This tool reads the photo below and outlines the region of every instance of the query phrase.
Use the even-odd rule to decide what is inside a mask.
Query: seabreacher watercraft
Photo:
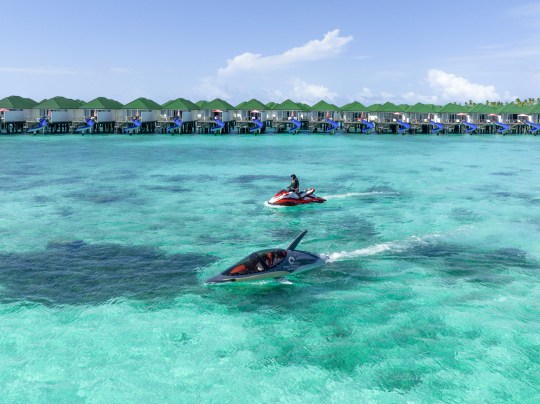
[[[272,205],[291,206],[307,204],[312,203],[322,203],[326,201],[326,199],[319,197],[315,196],[314,191],[315,193],[315,188],[309,188],[309,189],[302,191],[299,195],[295,192],[290,190],[282,190],[276,194],[267,202]]]
[[[326,262],[320,257],[312,253],[296,250],[297,246],[307,232],[307,229],[298,235],[285,250],[276,248],[257,251],[233,265],[223,272],[207,280],[206,283],[210,284],[219,283],[249,281],[272,278],[276,278],[280,281],[285,276],[295,273],[301,272],[322,266]]]

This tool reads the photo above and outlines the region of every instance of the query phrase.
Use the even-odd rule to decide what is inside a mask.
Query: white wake
[[[415,247],[432,243],[434,239],[441,237],[439,234],[433,234],[422,237],[413,236],[404,240],[400,241],[381,243],[351,251],[342,251],[327,253],[319,256],[327,262],[327,263],[341,261],[366,256],[371,256],[387,252],[402,252]]]
[[[268,201],[263,202],[264,206],[271,208],[281,209],[282,208],[286,208],[289,206],[281,205],[275,205],[268,203]]]
[[[335,199],[342,199],[354,197],[370,196],[379,195],[395,195],[399,193],[397,192],[381,191],[373,191],[369,192],[354,192],[342,194],[331,195],[323,196],[324,198],[328,200]]]

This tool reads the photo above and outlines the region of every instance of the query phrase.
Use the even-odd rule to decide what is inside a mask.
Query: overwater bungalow
[[[374,104],[368,107],[369,113],[369,121],[374,121],[376,126],[376,131],[379,133],[402,133],[406,130],[410,130],[410,124],[405,121],[405,113],[409,106],[405,105],[399,106],[387,101],[385,104]]]
[[[177,98],[177,99],[169,101],[163,104],[162,107],[161,115],[163,119],[160,123],[164,132],[173,134],[176,133],[193,133],[195,129],[197,115],[200,113],[200,107],[196,104],[184,98]]]
[[[378,122],[381,120],[377,111],[382,107],[382,104],[378,103],[371,105],[367,107],[368,115],[368,119],[369,121]]]
[[[530,118],[528,121],[524,121],[529,128],[528,133],[536,135],[540,132],[540,104],[535,104],[526,108],[526,112]]]
[[[479,104],[469,107],[467,114],[469,120],[461,123],[467,126],[466,133],[472,133],[483,134],[496,133],[501,127],[497,124],[501,121],[501,117],[499,114],[500,107],[482,104]]]
[[[304,114],[306,112],[306,107],[289,99],[288,99],[276,105],[272,108],[272,126],[277,134],[283,132],[297,133],[302,127],[301,119],[303,119]],[[305,129],[307,129],[307,120],[305,123]]]
[[[33,107],[39,111],[40,123],[32,127],[32,122],[28,122],[28,127],[27,131],[33,133],[41,132],[45,133],[67,133],[71,131],[73,121],[83,121],[83,111],[79,108],[84,102],[59,96],[44,100]]]
[[[531,117],[530,121],[533,123],[537,124],[540,123],[540,104],[535,104],[529,107],[527,112],[530,116]],[[1,104],[0,106],[1,108]]]
[[[0,100],[0,133],[17,133],[24,132],[26,122],[36,123],[39,118],[39,111],[33,107],[37,106],[37,102],[31,99],[18,96],[9,96]]]
[[[335,105],[322,100],[310,107],[308,114],[309,121],[308,128],[311,132],[319,132],[334,133],[339,126],[339,122],[341,119],[340,112],[340,108]]]
[[[406,111],[400,111],[398,106],[390,102],[386,102],[385,104],[374,104],[368,107],[369,114],[370,120],[380,123],[388,123],[395,122],[397,118],[402,119],[402,114]]]
[[[508,104],[499,109],[499,114],[501,117],[501,122],[510,124],[517,123],[522,112],[524,108],[512,103]]]
[[[236,114],[235,118],[236,122],[236,127],[239,133],[263,133],[265,132],[270,113],[268,106],[255,99],[251,99],[251,100],[243,102],[236,106]]]
[[[471,107],[468,112],[471,122],[479,125],[483,124],[490,123],[494,120],[499,120],[496,108],[492,106],[483,104],[478,104]]]
[[[444,133],[462,133],[466,130],[463,126],[462,121],[469,121],[470,117],[468,116],[469,110],[467,107],[453,103],[448,103],[442,107],[439,111],[441,122],[445,126]]]
[[[527,107],[518,105],[513,103],[509,103],[501,108],[498,113],[501,115],[501,123],[504,124],[509,125],[508,129],[505,133],[528,133],[530,130],[530,125],[526,122],[531,122],[532,118],[532,114],[530,113],[531,107]]]
[[[374,124],[368,120],[368,108],[364,105],[358,101],[354,101],[345,105],[341,107],[342,117],[342,129],[348,132],[360,132],[365,133],[369,130],[374,129]]]
[[[444,125],[440,124],[441,120],[439,112],[442,107],[432,104],[418,103],[407,108],[403,118],[410,126],[409,133],[423,133],[421,134],[437,133],[443,129]]]
[[[123,133],[155,133],[158,121],[160,120],[161,110],[161,105],[152,100],[142,97],[140,97],[124,105],[121,111],[121,121],[117,122],[116,127],[116,131]]]
[[[83,112],[84,121],[73,121],[74,125],[80,124],[74,128],[74,132],[85,133],[113,133],[117,121],[122,121],[123,116],[122,111],[124,107],[120,102],[104,97],[98,97],[88,102],[83,104],[79,107]]]
[[[234,117],[235,107],[221,99],[217,98],[211,101],[206,102],[199,106],[200,112],[197,117],[197,131],[200,133],[213,133],[215,134],[230,133],[234,127],[235,123]]]
[[[467,107],[458,104],[452,103],[448,103],[441,108],[439,112],[441,118],[441,122],[445,124],[452,124],[459,123],[463,120],[469,119],[468,114],[469,111]]]
[[[272,102],[272,101],[265,104],[268,108],[270,110],[274,109],[275,106],[279,104],[280,103]]]
[[[432,104],[428,104],[418,103],[414,105],[409,107],[405,113],[407,121],[412,124],[427,124],[431,121],[440,122],[439,110],[443,107]]]

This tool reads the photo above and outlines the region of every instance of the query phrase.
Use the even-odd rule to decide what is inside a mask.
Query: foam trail
[[[368,196],[379,195],[395,195],[399,193],[397,192],[392,192],[376,191],[373,191],[369,192],[354,192],[342,194],[324,196],[324,198],[328,200],[335,199],[342,199],[354,197]]]
[[[322,254],[321,257],[323,259],[327,262],[333,262],[345,260],[363,256],[369,256],[379,254],[391,250],[398,250],[393,243],[381,243],[368,247],[352,251],[348,251],[335,252],[327,254]]]
[[[365,256],[370,256],[380,254],[388,251],[397,252],[401,252],[419,245],[425,245],[431,243],[441,235],[436,234],[423,236],[423,238],[415,236],[410,237],[405,240],[401,241],[382,243],[360,249],[349,251],[334,252],[326,254],[321,254],[320,257],[327,262],[335,262]]]
[[[274,205],[270,204],[266,201],[265,200],[264,204],[266,207],[273,208],[281,209],[282,208],[287,208],[287,206],[281,205]]]

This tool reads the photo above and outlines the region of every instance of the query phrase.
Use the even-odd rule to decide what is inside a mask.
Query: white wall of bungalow
[[[249,121],[253,119],[258,119],[262,121],[270,120],[272,111],[258,110],[234,110],[233,115],[234,119],[238,121]]]
[[[439,123],[440,123],[441,118],[438,113],[409,112],[404,114],[405,116],[405,121],[407,122],[419,124],[426,123],[430,123],[428,122],[433,121]]]
[[[171,121],[175,119],[175,118],[179,118],[183,122],[192,122],[197,120],[197,116],[201,113],[200,110],[181,110],[169,109],[161,110],[161,118],[166,121]]]
[[[224,122],[229,122],[235,120],[235,111],[227,110],[199,110],[197,114],[197,121],[212,121],[217,118]]]
[[[381,121],[384,122],[396,122],[397,120],[406,121],[406,118],[405,113],[397,112],[378,112],[378,116]]]
[[[14,123],[33,122],[37,122],[41,117],[39,114],[39,110],[35,109],[11,109],[4,112],[3,115],[5,123]]]
[[[299,110],[273,110],[271,115],[271,119],[277,121],[285,121],[293,118],[296,119],[302,119],[303,115],[303,112]]]
[[[357,122],[368,118],[368,113],[367,113],[363,111],[345,111],[340,118],[346,122]]]
[[[368,112],[368,116],[367,120],[369,121],[376,122],[385,122],[384,118],[383,117],[383,113],[381,112]]]
[[[531,116],[527,114],[509,113],[503,113],[501,117],[501,122],[510,124],[513,123],[520,123],[531,120]]]
[[[303,114],[307,115],[307,120],[314,121],[322,122],[324,121],[328,118],[334,120],[340,120],[341,117],[339,112],[337,111],[310,111],[306,113]]]
[[[446,123],[450,124],[455,123],[459,123],[464,121],[471,122],[471,117],[469,114],[462,112],[458,113],[454,112],[441,112],[440,115],[440,122],[442,123]]]
[[[123,115],[120,110],[102,109],[84,109],[84,118],[95,118],[96,122],[105,123],[109,123],[116,122],[121,120]]]
[[[39,109],[39,116],[48,118],[50,123],[65,123],[83,120],[83,115],[82,110],[78,109]]]
[[[141,122],[156,122],[160,121],[161,115],[161,109],[156,110],[138,109],[120,109],[117,116],[118,118],[117,122],[131,122],[133,117],[139,117],[141,120]]]
[[[469,114],[470,118],[470,122],[478,124],[481,124],[495,122],[500,122],[501,120],[501,116],[496,114],[478,113],[474,112]]]

